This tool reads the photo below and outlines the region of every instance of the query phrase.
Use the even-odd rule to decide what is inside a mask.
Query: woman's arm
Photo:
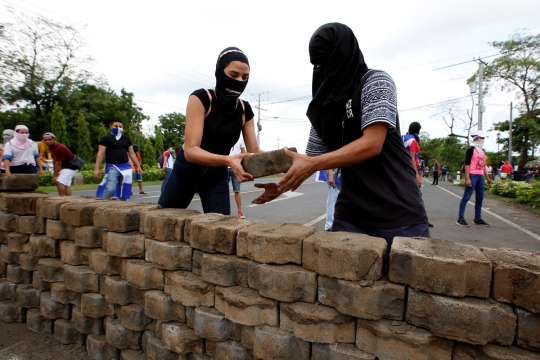
[[[257,140],[255,132],[254,124],[256,120],[252,119],[246,122],[242,130],[244,140],[246,147],[248,153],[256,154],[264,152],[264,151],[260,149]]]
[[[223,155],[214,154],[202,149],[200,146],[202,139],[204,126],[205,112],[204,106],[198,97],[194,95],[189,97],[186,113],[186,122],[185,133],[184,152],[186,160],[197,164],[209,166],[228,166],[232,168],[237,178],[240,182],[254,180],[252,176],[244,171],[240,163],[242,159],[251,154],[247,153],[239,154],[232,157]]]

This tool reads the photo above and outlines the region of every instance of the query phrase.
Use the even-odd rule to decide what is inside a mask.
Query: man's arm
[[[422,179],[418,172],[418,167],[416,163],[416,152],[413,150],[409,151],[413,167],[415,170],[415,175],[418,186],[421,187],[422,185]]]
[[[98,152],[96,156],[96,160],[94,174],[94,178],[98,178],[99,176],[100,170],[100,166],[103,160],[104,155],[106,150],[106,147],[102,145],[98,145]]]
[[[171,153],[167,152],[163,155],[163,162],[162,166],[161,171],[164,172],[168,161],[168,156],[169,158],[170,154]]]
[[[333,169],[328,169],[327,171],[328,179],[328,183],[332,188],[336,188],[336,187],[333,175]]]
[[[62,167],[62,161],[60,161],[54,160],[53,166],[54,170],[53,176],[52,178],[52,182],[56,182],[57,178],[58,177]]]
[[[133,163],[137,168],[138,169],[137,172],[138,173],[140,174],[142,170],[136,155],[133,150],[133,146],[129,146],[128,150],[128,154]]]

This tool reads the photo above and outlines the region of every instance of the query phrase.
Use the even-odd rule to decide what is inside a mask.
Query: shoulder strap
[[[212,106],[212,97],[208,89],[205,89],[206,92],[209,98],[210,104],[208,109],[206,113],[205,114],[205,118],[210,114]]]
[[[244,126],[246,121],[245,116],[245,105],[242,99],[239,98],[239,100],[243,110],[242,117],[242,127]]]

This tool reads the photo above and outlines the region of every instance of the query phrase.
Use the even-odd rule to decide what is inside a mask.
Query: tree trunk
[[[522,148],[520,154],[520,158],[518,164],[518,171],[522,171],[528,161],[528,143],[529,141],[528,137],[528,133],[527,129],[524,133],[524,139]]]

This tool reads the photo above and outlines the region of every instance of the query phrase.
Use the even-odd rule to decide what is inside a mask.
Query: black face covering
[[[224,69],[229,62],[234,61],[240,61],[247,64],[249,66],[248,60],[241,50],[235,47],[228,47],[221,52],[217,61],[215,74],[216,78],[216,85],[215,89],[217,96],[217,100],[224,111],[230,113],[235,111],[238,99],[247,86],[248,81],[238,81],[226,75]]]
[[[332,151],[342,147],[341,124],[346,104],[358,86],[363,76],[368,70],[356,38],[350,28],[340,23],[330,23],[320,27],[311,37],[309,45],[310,60],[313,65],[322,65],[318,68],[314,68],[312,88],[312,94],[313,98],[308,108],[307,115],[312,125],[319,136]]]

